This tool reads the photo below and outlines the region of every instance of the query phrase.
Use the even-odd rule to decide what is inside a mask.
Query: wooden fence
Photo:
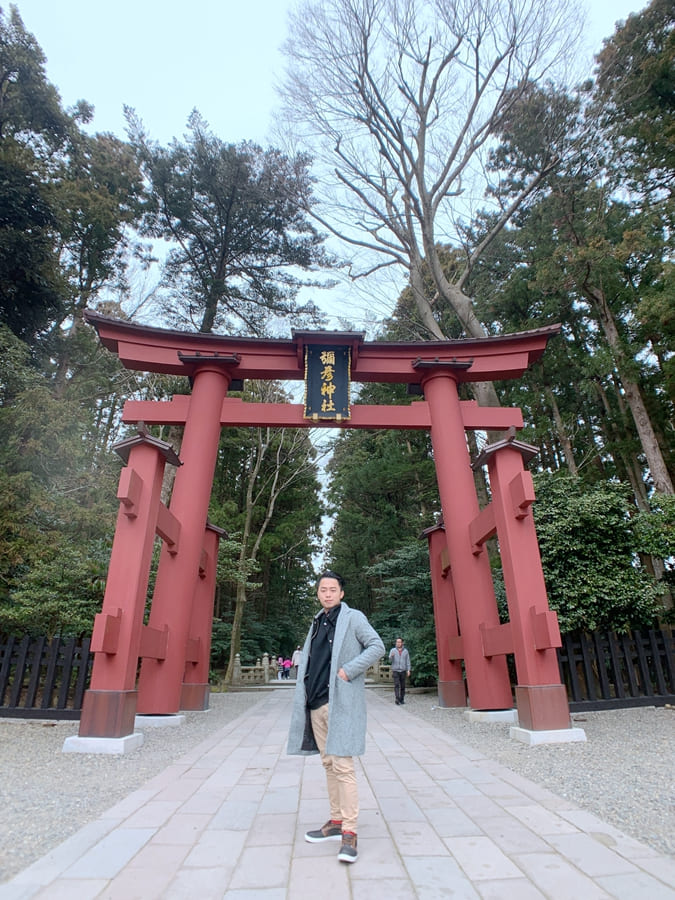
[[[68,639],[24,636],[20,638],[0,634],[0,716],[42,718],[79,719],[84,693],[89,683],[93,658],[89,651],[90,639],[79,640],[74,637]]]
[[[665,628],[618,635],[612,632],[576,633],[563,635],[563,645],[558,652],[561,681],[566,685],[571,711],[675,703],[675,640],[672,629]],[[89,651],[89,640],[0,636],[0,717],[79,719],[84,692],[89,683],[93,658]],[[259,662],[254,666],[240,666],[242,684],[264,683],[275,676],[273,665],[268,661],[267,667]],[[381,665],[371,674],[377,683],[390,680],[389,666]]]
[[[672,629],[653,629],[617,635],[612,632],[574,633],[563,635],[563,645],[558,652],[561,681],[566,685],[571,711],[605,709],[645,705],[662,705],[675,702],[674,638]]]

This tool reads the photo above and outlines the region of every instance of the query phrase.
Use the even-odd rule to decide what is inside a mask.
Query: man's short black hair
[[[318,577],[317,582],[317,589],[322,579],[327,578],[331,578],[337,580],[339,584],[341,590],[344,590],[344,579],[338,574],[331,570],[326,570]]]

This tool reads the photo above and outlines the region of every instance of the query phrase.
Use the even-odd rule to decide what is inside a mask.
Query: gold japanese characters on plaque
[[[350,384],[351,348],[346,346],[329,346],[311,345],[305,347],[305,391],[304,414],[306,418],[340,421],[350,418]]]

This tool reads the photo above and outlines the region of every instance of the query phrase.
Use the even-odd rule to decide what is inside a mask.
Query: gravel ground
[[[60,752],[65,738],[77,733],[77,723],[11,719],[0,719],[0,868],[0,882],[8,879],[116,803],[267,694],[243,693],[212,694],[209,713],[186,713],[186,721],[180,728],[146,730],[142,748],[128,755],[66,754]],[[586,713],[572,717],[586,731],[588,742],[530,747],[509,738],[508,725],[469,723],[460,710],[437,708],[435,694],[407,693],[405,710],[422,718],[515,771],[558,794],[568,798],[660,852],[674,854],[675,821],[673,785],[675,734],[675,710],[671,708],[644,708]]]

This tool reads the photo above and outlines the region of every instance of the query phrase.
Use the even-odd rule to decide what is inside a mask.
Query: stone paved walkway
[[[367,751],[356,767],[360,783],[359,860],[351,866],[336,861],[338,843],[306,844],[303,831],[321,825],[327,817],[323,769],[317,757],[287,757],[285,747],[291,692],[276,691],[198,746],[173,765],[0,888],[0,900],[24,898],[132,900],[215,898],[226,900],[432,900],[450,898],[494,900],[601,900],[675,900],[675,859],[657,853],[585,811],[499,765],[403,709],[395,709],[375,692],[368,691],[369,722]]]

